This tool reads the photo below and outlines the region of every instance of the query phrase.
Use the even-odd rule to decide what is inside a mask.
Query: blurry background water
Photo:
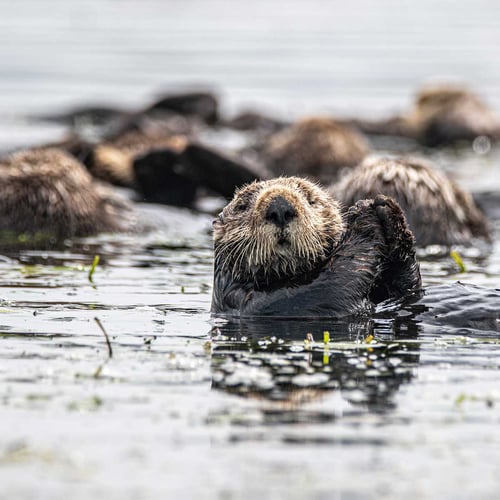
[[[500,348],[496,336],[469,328],[427,327],[409,322],[395,339],[392,323],[379,318],[374,327],[379,347],[352,344],[366,325],[340,335],[345,342],[324,353],[322,347],[306,350],[301,339],[280,341],[281,328],[273,326],[262,343],[250,344],[239,334],[233,343],[222,334],[210,343],[211,242],[210,217],[181,210],[164,210],[165,228],[148,236],[99,237],[68,246],[65,252],[23,252],[1,258],[0,360],[0,496],[23,498],[195,498],[402,498],[494,498],[500,490],[499,391]],[[217,90],[227,115],[250,105],[288,118],[316,112],[369,117],[382,116],[409,107],[416,87],[434,77],[467,83],[500,112],[500,4],[493,2],[326,0],[251,1],[181,0],[162,1],[100,0],[1,0],[0,5],[0,150],[56,139],[65,132],[60,126],[30,122],[26,117],[92,102],[135,108],[147,103],[158,92],[200,87]],[[499,187],[499,151],[497,147],[481,157],[470,150],[431,152],[441,166],[453,172],[464,186],[477,190]],[[500,252],[497,243],[490,258],[465,260],[469,272],[460,275],[452,261],[423,262],[425,284],[462,280],[497,288],[500,275]],[[115,356],[107,362],[106,343],[93,317],[98,317],[109,332]],[[93,287],[87,280],[87,270],[95,252],[102,256]],[[287,383],[298,389],[288,400],[280,390]],[[479,296],[491,310],[496,298]]]
[[[2,126],[1,145],[22,142],[22,133],[12,126],[12,118],[22,113],[44,112],[77,103],[95,102],[112,103],[133,107],[146,101],[154,92],[203,84],[219,91],[228,112],[249,104],[293,116],[319,111],[370,116],[384,114],[408,106],[415,90],[422,82],[439,77],[465,82],[484,95],[493,106],[500,109],[500,68],[498,54],[500,4],[491,1],[431,2],[353,0],[347,3],[325,0],[254,1],[208,0],[74,0],[14,1],[2,0],[0,23],[0,117]]]

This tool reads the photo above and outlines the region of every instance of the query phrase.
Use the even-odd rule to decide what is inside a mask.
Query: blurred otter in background
[[[102,232],[111,232],[129,230],[134,226],[134,216],[128,202],[105,186],[94,180],[85,167],[64,151],[53,149],[32,149],[18,152],[0,160],[0,231],[4,234],[14,235],[42,236],[47,243],[57,243],[67,238],[88,236]]]
[[[264,179],[282,174],[309,177],[327,184],[333,181],[342,167],[350,167],[359,163],[369,151],[369,147],[362,135],[352,128],[327,118],[316,117],[303,119],[292,125],[256,112],[246,112],[230,120],[221,120],[216,96],[205,92],[167,95],[139,111],[127,112],[99,107],[79,108],[73,112],[52,117],[73,125],[73,134],[68,140],[57,144],[81,160],[95,177],[120,186],[130,187],[137,190],[142,200],[191,207],[199,197],[199,189],[230,198],[237,187],[256,179]],[[224,152],[213,146],[205,147],[203,133],[211,137],[229,130],[238,131],[247,146],[232,152]],[[99,130],[96,136],[96,124]]]
[[[464,88],[445,85],[424,88],[418,93],[413,111],[407,116],[407,122],[410,129],[414,130],[417,140],[427,146],[437,146],[454,142],[460,140],[466,140],[473,141],[476,137],[483,136],[494,139],[499,137],[500,129],[500,122],[498,116],[476,95]]]
[[[432,164],[421,159],[413,157],[403,158],[381,158],[369,157],[362,164],[346,174],[338,183],[331,186],[330,192],[348,207],[360,199],[371,198],[381,194],[391,197],[397,201],[405,213],[410,228],[414,234],[418,246],[437,245],[472,245],[477,239],[490,243],[490,228],[487,218],[474,201],[471,195],[442,173],[436,170]]]
[[[448,84],[424,86],[417,94],[413,107],[409,112],[382,121],[352,120],[346,121],[367,134],[404,136],[412,138],[426,146],[432,147],[446,145],[461,141],[473,141],[479,137],[484,137],[488,140],[495,140],[500,138],[500,117],[474,93],[464,87]]]
[[[83,162],[95,177],[115,185],[127,187],[136,190],[141,201],[188,207],[195,204],[201,193],[208,192],[230,198],[236,187],[260,177],[260,173],[251,171],[245,161],[239,162],[237,155],[226,154],[205,146],[196,140],[200,134],[219,123],[218,98],[207,91],[166,95],[144,109],[135,112],[101,111],[102,107],[79,108],[72,112],[44,118],[62,121],[73,126],[73,132],[65,141],[50,145],[64,149]],[[101,132],[87,140],[86,123],[93,132],[97,123]]]
[[[322,182],[326,184],[336,179],[339,171],[342,167],[351,167],[359,164],[369,152],[369,145],[362,135],[352,128],[328,118],[320,117],[312,117],[300,120],[291,126],[270,136],[262,151],[264,163],[274,175],[294,175],[305,176]]]
[[[198,143],[190,143],[181,154],[181,159],[186,171],[203,186],[227,198],[231,198],[235,190],[245,184],[254,180],[263,180],[282,175],[306,177],[327,184],[336,179],[341,168],[356,166],[369,152],[369,147],[362,135],[352,128],[327,118],[317,117],[303,119],[290,126],[259,114],[244,113],[231,122],[224,123],[225,127],[256,133],[245,148],[231,153],[218,151]]]
[[[168,149],[177,153],[183,150],[187,142],[186,137],[181,135],[169,135],[162,133],[147,133],[137,130],[130,130],[111,140],[99,144],[94,147],[88,167],[91,173],[96,177],[116,185],[131,187],[136,186],[136,177],[134,171],[134,159],[155,149]]]
[[[163,95],[154,102],[143,109],[132,111],[125,111],[99,106],[82,107],[63,113],[39,117],[41,119],[63,123],[71,127],[71,134],[65,141],[51,145],[67,150],[85,164],[95,177],[120,186],[136,187],[137,181],[134,171],[134,159],[157,149],[166,149],[179,154],[184,148],[188,139],[194,136],[207,125],[212,125],[218,120],[218,98],[209,92],[186,92],[188,93]]]

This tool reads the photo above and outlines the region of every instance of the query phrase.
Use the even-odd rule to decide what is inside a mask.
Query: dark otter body
[[[186,173],[181,161],[181,155],[170,149],[154,149],[145,154],[137,157],[133,160],[133,169],[135,180],[135,186],[140,195],[142,201],[171,205],[188,207],[192,205],[196,199],[199,184]]]
[[[58,149],[35,149],[15,153],[0,162],[0,229],[3,233],[7,232],[17,234],[43,234],[53,243],[69,237],[90,235],[102,232],[110,232],[130,229],[132,225],[131,208],[126,201],[104,186],[93,180],[87,169],[68,154]]]
[[[389,298],[398,298],[421,286],[419,267],[415,257],[414,239],[398,205],[389,198],[380,196],[373,200],[360,201],[342,217],[338,203],[323,190],[306,180],[292,177],[253,183],[240,190],[214,223],[214,240],[215,262],[212,313],[232,317],[276,316],[283,317],[340,317],[366,314],[372,311],[373,304]]]
[[[389,196],[396,200],[405,213],[408,224],[415,236],[417,245],[421,246],[434,245],[469,245],[478,239],[490,242],[489,225],[486,217],[473,200],[472,196],[443,174],[438,171],[429,163],[421,159],[408,157],[409,158],[368,158],[358,167],[349,172],[331,189],[334,196],[348,206],[361,199],[373,198],[380,194]]]

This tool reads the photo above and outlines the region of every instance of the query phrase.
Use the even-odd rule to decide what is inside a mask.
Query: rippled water
[[[467,272],[461,274],[451,258],[422,258],[422,270],[428,293],[422,303],[380,308],[373,321],[358,324],[274,322],[233,325],[214,323],[209,318],[212,272],[211,217],[184,210],[153,207],[163,227],[155,233],[138,236],[106,236],[70,243],[61,251],[8,253],[0,259],[0,480],[2,497],[29,498],[288,498],[496,498],[500,489],[500,364],[499,309],[500,248],[497,242],[488,256],[463,253]],[[253,102],[288,117],[324,110],[345,114],[381,115],[407,106],[416,87],[430,76],[447,75],[466,80],[500,109],[499,7],[491,2],[421,2],[415,3],[354,1],[341,5],[327,1],[298,2],[150,1],[3,2],[0,24],[0,149],[56,138],[63,129],[27,122],[22,116],[95,101],[133,107],[144,104],[158,90],[201,82],[220,89],[227,113]],[[425,152],[474,192],[499,189],[500,152],[498,146],[483,156],[466,149]],[[102,258],[91,283],[87,276],[95,254]],[[400,142],[376,145],[381,150],[414,148]],[[98,321],[109,335],[112,357],[103,334]],[[330,342],[324,343],[324,330],[330,331]],[[500,232],[497,204],[496,240]],[[424,309],[439,302],[443,309]],[[457,281],[482,287],[456,285]]]

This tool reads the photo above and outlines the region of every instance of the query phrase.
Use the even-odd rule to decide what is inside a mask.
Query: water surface
[[[428,295],[443,303],[457,291],[457,281],[475,285],[444,307],[456,306],[459,317],[419,315],[412,308],[381,310],[372,321],[348,325],[337,323],[242,325],[213,324],[209,317],[212,272],[211,217],[189,211],[157,207],[163,229],[148,235],[103,236],[69,244],[58,251],[9,253],[0,259],[0,425],[0,478],[3,496],[21,498],[288,498],[495,498],[500,490],[500,343],[498,332],[500,250],[497,242],[488,256],[464,252],[467,271],[461,274],[451,258],[422,258],[423,283],[438,295]],[[492,2],[369,2],[362,0],[342,4],[325,0],[276,2],[172,1],[3,1],[0,23],[0,149],[50,140],[65,132],[60,126],[28,122],[26,116],[96,101],[131,109],[147,103],[157,91],[197,84],[220,90],[226,114],[255,103],[286,118],[314,112],[379,116],[408,106],[418,84],[434,75],[466,80],[500,110],[499,7]],[[497,146],[482,156],[470,149],[423,151],[472,191],[499,190],[500,151]],[[377,145],[379,150],[416,148],[401,142]],[[87,276],[95,254],[102,257],[91,284]],[[95,317],[109,334],[113,358]],[[330,344],[323,344],[323,330],[330,331]]]

